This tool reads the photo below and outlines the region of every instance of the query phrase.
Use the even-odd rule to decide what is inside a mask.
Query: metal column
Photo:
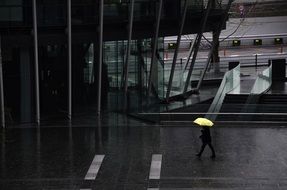
[[[189,60],[190,62],[190,58],[192,54],[192,53],[194,50],[195,46],[198,36],[199,35],[195,35],[194,39],[190,47],[187,59],[184,65],[185,65],[184,68],[184,70],[186,70],[188,66]]]
[[[209,53],[207,61],[205,65],[203,73],[201,75],[199,82],[198,82],[196,90],[200,90],[199,89],[203,80],[205,74],[210,63],[211,59],[216,43],[219,43],[219,39],[218,41],[221,31],[221,27],[222,29],[223,23],[227,20],[228,14],[228,12],[231,6],[231,4],[233,1],[234,0],[229,0],[229,1],[226,8],[225,13],[225,14],[222,19],[219,25],[217,30],[217,34],[215,35],[216,39],[213,39],[212,46]]]
[[[101,96],[102,84],[101,86],[102,78],[102,63],[103,45],[103,18],[104,4],[104,0],[100,0],[99,5],[99,34],[98,39],[99,37],[98,55],[98,88],[97,105],[97,114],[100,115],[101,111]]]
[[[36,4],[36,0],[33,0],[33,24],[34,42],[34,50],[35,68],[35,87],[36,93],[35,91],[36,101],[36,122],[39,126],[40,124],[40,106],[39,89],[39,78],[38,55],[38,40],[37,23],[37,13]]]
[[[179,49],[181,38],[182,33],[185,21],[187,9],[187,0],[185,0],[184,9],[181,19],[180,28],[179,33],[177,39],[177,45],[174,55],[172,65],[171,72],[170,74],[168,86],[166,96],[166,100],[168,103],[168,101],[170,94],[172,84],[174,73],[176,63],[177,59],[177,57]]]
[[[68,0],[67,5],[67,17],[68,35],[68,119],[71,120],[72,118],[72,44],[71,27],[71,0]]]
[[[197,57],[197,52],[198,54],[199,47],[203,34],[206,25],[207,19],[208,18],[212,3],[213,0],[209,0],[208,2],[207,9],[204,16],[203,20],[201,21],[201,25],[200,30],[197,36],[195,44],[194,51],[188,74],[185,84],[183,93],[184,95],[187,91],[188,85],[190,84],[190,80],[192,72],[194,67],[195,61]],[[190,58],[191,57],[188,57],[188,61]],[[187,63],[188,65],[188,62]]]
[[[133,22],[134,6],[134,0],[131,0],[130,3],[130,9],[129,24],[128,41],[127,45],[126,56],[124,71],[124,95],[126,98],[128,86],[128,77],[129,71],[128,73],[129,65],[130,49],[131,40],[132,36]]]
[[[2,58],[1,43],[1,35],[0,37],[0,97],[1,113],[1,125],[4,129],[5,127],[5,112],[4,97],[4,93],[3,78],[2,63]]]
[[[160,23],[161,14],[162,10],[162,1],[164,0],[160,0],[159,3],[159,5],[157,17],[155,29],[153,41],[152,46],[153,44],[152,50],[152,54],[150,70],[150,74],[148,84],[148,96],[150,93],[152,84],[153,70],[155,62],[155,55],[157,50],[158,42],[158,35]]]

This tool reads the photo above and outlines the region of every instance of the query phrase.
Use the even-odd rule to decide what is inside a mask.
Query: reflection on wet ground
[[[199,160],[195,155],[200,149],[201,143],[199,138],[200,128],[194,125],[186,126],[161,126],[132,119],[120,114],[110,114],[97,121],[92,115],[78,118],[71,124],[54,124],[44,125],[38,128],[32,127],[19,127],[9,128],[1,131],[0,183],[0,190],[13,189],[89,189],[112,190],[170,189],[258,189],[287,189],[287,131],[285,126],[277,127],[246,126],[238,127],[224,127],[216,126],[211,129],[212,140],[217,156],[214,160],[209,157],[212,152],[207,148]],[[87,173],[94,175],[96,179],[86,179]],[[150,178],[151,170],[155,176],[159,172],[159,178]]]

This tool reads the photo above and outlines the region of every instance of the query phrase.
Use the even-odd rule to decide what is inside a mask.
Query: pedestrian
[[[211,158],[215,158],[216,156],[215,157],[215,152],[213,147],[211,143],[211,138],[210,131],[209,127],[205,127],[205,125],[201,131],[202,134],[201,135],[199,138],[201,138],[202,142],[202,144],[200,152],[197,154],[195,155],[199,157],[200,157],[204,150],[206,145],[208,145],[210,148],[212,152]]]

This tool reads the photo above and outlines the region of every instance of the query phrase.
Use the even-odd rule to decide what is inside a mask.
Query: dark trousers
[[[212,156],[215,156],[215,152],[213,147],[211,143],[212,142],[203,142],[203,144],[202,144],[200,152],[199,151],[198,155],[201,155],[204,150],[206,145],[208,145],[210,148],[212,152]]]

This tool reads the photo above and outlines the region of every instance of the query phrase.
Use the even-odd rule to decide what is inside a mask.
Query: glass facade
[[[29,122],[33,120],[35,114],[34,105],[34,65],[33,48],[15,48],[3,50],[3,60],[5,102],[8,110],[11,110],[11,114],[14,122]],[[41,45],[39,48],[39,65],[40,85],[41,115],[42,119],[46,117],[61,115],[64,117],[67,111],[67,47],[62,44],[51,44],[49,45]],[[73,70],[73,110],[76,115],[95,108],[97,86],[96,82],[97,78],[97,59],[95,53],[95,43],[73,44],[73,62],[72,66]],[[122,109],[123,77],[123,73],[127,41],[121,40],[119,41],[109,41],[104,43],[102,77],[102,89],[103,109],[107,111],[116,111]],[[147,93],[149,74],[151,59],[151,39],[144,39],[140,40],[132,40],[129,67],[128,89],[133,97],[130,104],[130,111],[138,109],[145,104],[137,102],[140,96],[145,97]],[[164,69],[161,62],[156,61],[156,69],[153,80],[153,93],[161,99],[164,98]],[[163,39],[159,39],[158,47],[163,47]],[[163,54],[162,48],[158,53],[161,58]],[[136,100],[136,105],[133,100]],[[119,102],[116,105],[115,101]]]
[[[7,24],[13,22],[13,26],[19,22],[18,24],[24,26],[32,26],[32,0],[1,0],[0,5],[0,22],[5,22],[1,24]],[[66,24],[67,6],[67,1],[61,0],[36,0],[37,6],[38,26],[61,26]],[[98,23],[98,1],[92,0],[72,0],[72,25],[82,25]],[[126,20],[128,19],[129,11],[129,0],[104,0],[104,17],[105,21],[114,22]],[[134,11],[134,21],[151,20],[155,19],[158,1],[156,0],[135,0]],[[174,20],[180,18],[183,9],[184,1],[180,0],[163,0],[163,7],[162,18]],[[189,14],[195,14],[203,10],[206,3],[202,0],[188,0],[188,4]]]
[[[6,122],[27,123],[35,121],[36,110],[35,99],[35,67],[33,37],[32,0],[0,0],[0,34],[3,39],[2,44],[5,103],[5,108],[10,118]],[[37,0],[37,11],[39,64],[41,121],[53,117],[66,119],[68,103],[68,54],[67,31],[67,1],[61,0]],[[163,31],[160,29],[158,42],[151,90],[152,96],[147,95],[150,73],[152,52],[151,50],[158,5],[158,0],[135,0],[134,11],[134,26],[138,29],[133,31],[128,71],[128,113],[143,110],[161,110],[160,106],[152,103],[165,99],[170,71],[170,63],[165,59]],[[72,101],[74,115],[96,110],[96,104],[98,88],[98,43],[99,1],[91,0],[73,0],[71,8],[72,36]],[[123,87],[124,69],[127,45],[127,35],[130,0],[104,0],[104,35],[102,77],[102,110],[107,111],[118,111],[123,109]],[[164,25],[171,22],[175,24],[180,21],[184,3],[182,0],[164,0],[161,21]],[[183,64],[176,64],[175,79],[172,88],[172,95],[180,94],[184,77]],[[201,0],[188,0],[188,15],[198,16],[203,11],[205,2]],[[170,34],[176,35],[177,31],[174,26],[165,29]],[[113,27],[117,27],[123,31],[118,36]]]
[[[0,22],[5,21],[14,21],[12,22],[19,21],[19,22],[23,21],[23,6],[22,8],[23,3],[22,0],[1,0],[0,3]]]
[[[128,89],[132,92],[136,92],[138,93],[133,93],[134,99],[138,99],[138,96],[146,96],[148,87],[148,82],[150,73],[151,57],[151,39],[142,39],[140,40],[132,40],[131,45],[131,51],[128,69]],[[104,63],[108,69],[108,74],[109,88],[111,92],[116,93],[116,92],[120,93],[123,88],[123,74],[125,61],[127,41],[123,40],[121,41],[113,41],[105,42],[104,47]],[[160,98],[164,98],[164,72],[162,63],[160,61],[156,61],[155,67],[156,72],[152,80],[153,82],[153,92],[156,96]],[[158,55],[162,57],[163,53],[162,49],[163,45],[163,38],[160,38],[158,45],[159,50]],[[134,106],[129,110],[140,109],[139,103],[135,104],[129,104]],[[115,109],[112,105],[110,108]]]

